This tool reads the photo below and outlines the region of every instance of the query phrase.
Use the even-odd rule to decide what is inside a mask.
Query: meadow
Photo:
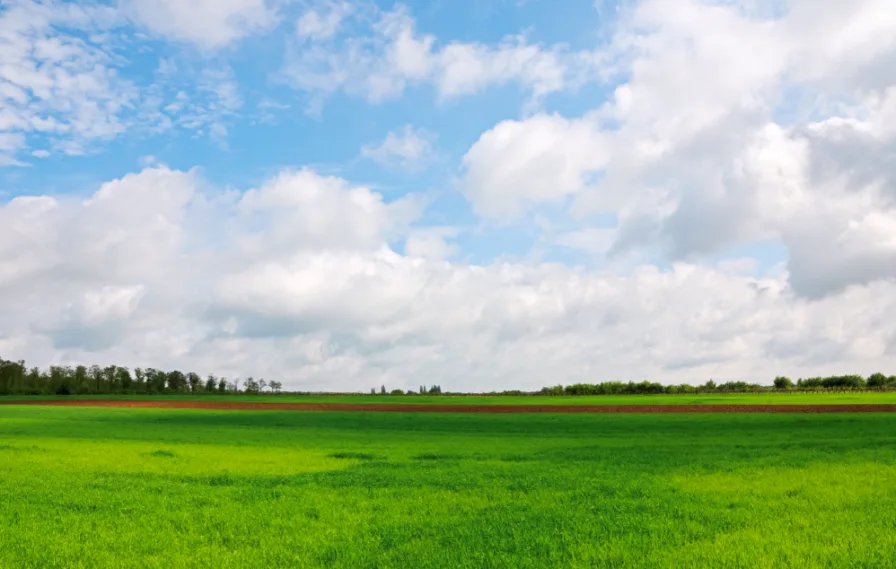
[[[0,406],[0,568],[124,567],[292,567],[387,568],[574,567],[739,568],[892,567],[896,556],[896,437],[893,414],[723,414],[617,415],[513,414],[492,415],[184,410]]]

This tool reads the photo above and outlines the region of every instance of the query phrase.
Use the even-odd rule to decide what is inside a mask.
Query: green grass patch
[[[659,415],[463,414],[243,412],[0,406],[0,568],[126,567],[317,568],[571,567],[576,568],[763,568],[892,567],[896,539],[896,434],[890,414]]]

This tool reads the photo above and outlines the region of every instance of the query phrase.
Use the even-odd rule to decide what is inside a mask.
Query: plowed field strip
[[[823,413],[896,412],[896,404],[758,405],[745,404],[737,405],[440,405],[394,404],[274,403],[156,400],[20,400],[16,401],[0,401],[0,405],[21,405],[99,407],[192,409],[235,410],[318,411],[468,413]]]

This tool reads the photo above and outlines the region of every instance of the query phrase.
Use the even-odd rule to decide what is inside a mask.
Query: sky
[[[444,391],[532,390],[548,385],[606,381],[715,382],[896,371],[896,13],[890,0],[422,0],[403,3],[330,0],[3,0],[0,4],[0,357],[36,365],[114,364],[281,381],[287,390],[363,391],[439,384]]]

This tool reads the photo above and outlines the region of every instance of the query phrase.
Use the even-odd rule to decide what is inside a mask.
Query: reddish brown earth
[[[839,405],[835,404],[821,405],[617,405],[443,405],[393,404],[281,403],[157,400],[21,400],[17,401],[0,401],[0,405],[26,405],[92,407],[197,409],[228,410],[327,411],[386,412],[490,413],[846,413],[869,412],[896,412],[896,404]]]

